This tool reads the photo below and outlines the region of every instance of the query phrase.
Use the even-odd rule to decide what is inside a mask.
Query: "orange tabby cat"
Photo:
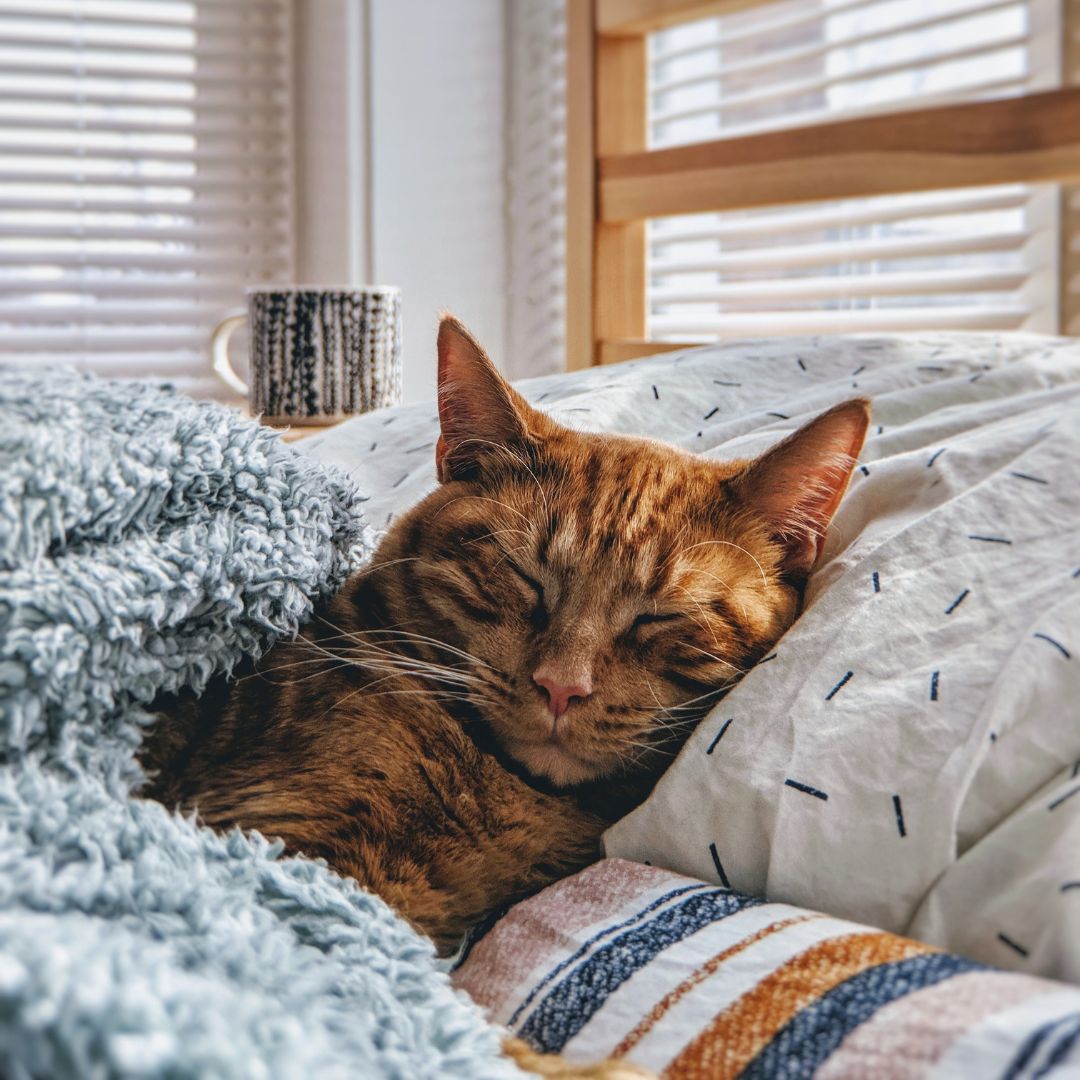
[[[487,914],[599,858],[601,831],[643,798],[702,712],[772,647],[797,614],[801,585],[816,559],[865,437],[869,406],[861,399],[834,407],[755,461],[717,462],[645,439],[571,432],[530,407],[502,378],[460,322],[444,318],[438,337],[440,436],[435,456],[441,486],[397,522],[371,559],[294,641],[276,645],[248,675],[161,722],[145,754],[156,799],[196,809],[206,825],[239,826],[283,838],[289,851],[318,857],[379,894],[446,950]]]

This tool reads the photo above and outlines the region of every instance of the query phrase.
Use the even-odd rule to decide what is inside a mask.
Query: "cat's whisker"
[[[323,621],[339,632],[339,636],[355,641],[374,635],[395,640],[420,642],[449,652],[477,666],[490,668],[491,666],[476,656],[458,647],[433,637],[398,628],[373,629],[356,632],[345,631],[323,617]],[[374,644],[363,640],[362,644],[372,645]]]
[[[454,665],[439,663],[424,656],[401,651],[388,646],[393,643],[382,644],[370,641],[354,640],[341,647],[341,656],[373,655],[400,662],[423,665],[448,671],[466,673],[469,665],[463,661],[472,659],[466,656],[461,662]]]
[[[657,708],[662,710],[666,707],[661,702],[649,678],[647,673],[645,673],[645,680],[656,703]]]
[[[351,666],[377,670],[389,667],[400,671],[443,681],[458,682],[474,681],[475,677],[459,669],[446,667],[425,661],[407,657],[392,651],[364,645],[333,654]]]
[[[392,690],[378,691],[369,695],[371,699],[388,696],[414,696],[447,704],[454,703],[469,703],[470,698],[446,691],[414,689],[412,690]]]
[[[294,685],[332,674],[349,666],[347,662],[343,662],[333,665],[319,657],[317,660],[303,661],[292,664],[281,665],[242,677],[238,682],[258,677],[274,686]],[[316,671],[299,677],[282,680],[269,678],[275,673],[311,663],[320,663],[328,665]]]
[[[706,650],[685,641],[684,646],[710,658],[710,659],[731,669],[739,674],[745,674],[745,670],[740,668],[728,661]]]
[[[296,639],[312,646],[315,650],[336,661],[345,661],[358,668],[379,670],[388,667],[398,670],[403,674],[412,674],[418,677],[426,677],[436,681],[464,683],[476,681],[476,677],[459,670],[442,667],[428,662],[407,657],[377,647],[363,646],[368,652],[366,658],[363,653],[356,655],[360,650],[356,648],[340,652],[331,652],[312,640],[303,637]]]
[[[363,686],[348,694],[334,703],[315,718],[314,723],[317,724],[327,716],[338,709],[348,701],[357,696],[366,692],[367,687]]]
[[[392,673],[364,686],[334,703],[327,711],[320,715],[319,720],[339,708],[358,693],[365,693],[365,698],[369,697],[373,698],[393,694],[410,694],[431,699],[437,696],[444,696],[449,700],[461,701],[468,699],[448,691],[428,690],[413,688],[397,691],[384,690],[371,693],[372,688],[380,686],[397,678],[404,677],[399,673]]]
[[[316,724],[330,714],[338,710],[350,700],[360,694],[373,698],[398,693],[413,694],[421,696],[430,697],[440,692],[429,692],[418,690],[396,691],[381,691],[374,693],[370,693],[370,687],[379,685],[388,680],[400,676],[390,675],[383,679],[356,689],[335,702],[326,710],[314,719]],[[456,698],[456,700],[468,700],[466,699]]]
[[[309,659],[274,665],[273,667],[261,668],[253,671],[246,675],[237,677],[236,682],[240,683],[265,676],[279,671],[318,663],[332,666],[332,662],[324,657],[315,657]]]
[[[302,633],[294,640],[294,644],[300,648],[318,654],[335,661],[341,659],[340,654],[331,651],[322,646],[320,643],[311,638],[305,637]]]
[[[369,576],[379,570],[409,562],[422,561],[420,556],[414,556],[410,557],[405,557],[374,563],[370,563],[355,573],[354,578],[360,578]],[[323,616],[315,616],[319,619]]]
[[[480,682],[477,677],[457,670],[445,668],[421,662],[412,662],[402,658],[375,655],[375,657],[351,656],[346,658],[355,666],[378,671],[389,669],[404,675],[413,675],[451,683],[466,684]]]

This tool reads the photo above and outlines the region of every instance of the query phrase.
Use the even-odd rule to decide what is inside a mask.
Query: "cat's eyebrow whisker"
[[[526,530],[507,526],[501,529],[493,530],[479,537],[466,541],[466,545],[478,543],[488,539],[492,539],[505,534],[516,534],[528,538],[529,534]]]
[[[768,588],[768,578],[760,561],[749,551],[741,545],[732,542],[721,540],[704,540],[674,552],[662,566],[666,566],[668,562],[697,548],[704,546],[714,545],[730,547],[740,551],[753,561],[757,567],[764,583]]]
[[[685,586],[676,586],[676,589],[681,593],[685,594],[688,598],[698,609],[702,621],[700,623],[690,615],[687,616],[706,634],[712,639],[714,647],[719,648],[720,646],[716,639],[715,633],[710,627],[708,623],[708,616],[703,607],[699,599],[692,594]]]
[[[747,620],[747,611],[745,603],[740,597],[735,588],[721,578],[717,574],[700,567],[691,567],[688,572],[694,574],[700,574],[712,578],[719,585],[723,588],[728,591],[729,595],[738,603],[744,620]]]
[[[525,544],[516,547],[504,548],[502,556],[494,563],[492,569],[496,569],[509,559],[511,555],[519,555],[526,550]]]
[[[441,514],[444,510],[460,501],[467,499],[492,503],[502,508],[515,515],[528,524],[533,523],[527,515],[506,503],[500,500],[489,497],[477,495],[461,495],[445,503],[432,515],[433,519]]]
[[[529,474],[540,493],[546,511],[550,510],[546,492],[527,461],[504,446],[489,440],[477,438],[472,438],[464,441],[462,445],[474,444],[492,447],[500,454],[524,470]]]

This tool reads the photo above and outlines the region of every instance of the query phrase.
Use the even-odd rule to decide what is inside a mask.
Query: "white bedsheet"
[[[606,851],[914,936],[995,964],[1080,981],[1080,342],[1031,336],[924,335],[748,341],[522,384],[527,396],[570,425],[655,435],[716,456],[754,455],[827,406],[856,393],[874,398],[872,434],[807,595],[808,607],[769,661],[758,667],[706,719],[646,803],[607,833]],[[434,409],[427,404],[363,417],[304,444],[315,456],[347,466],[370,493],[375,526],[433,486]]]

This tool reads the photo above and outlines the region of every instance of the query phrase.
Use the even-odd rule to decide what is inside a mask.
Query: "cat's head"
[[[864,400],[849,401],[821,415],[755,461],[714,461],[652,440],[570,431],[533,408],[501,378],[480,346],[456,319],[443,319],[438,340],[440,436],[436,454],[440,486],[395,528],[385,557],[402,559],[416,625],[447,646],[440,662],[464,673],[459,685],[487,721],[502,748],[532,773],[564,786],[654,765],[682,739],[703,710],[771,648],[796,616],[802,582],[815,563],[865,437],[870,410]]]

